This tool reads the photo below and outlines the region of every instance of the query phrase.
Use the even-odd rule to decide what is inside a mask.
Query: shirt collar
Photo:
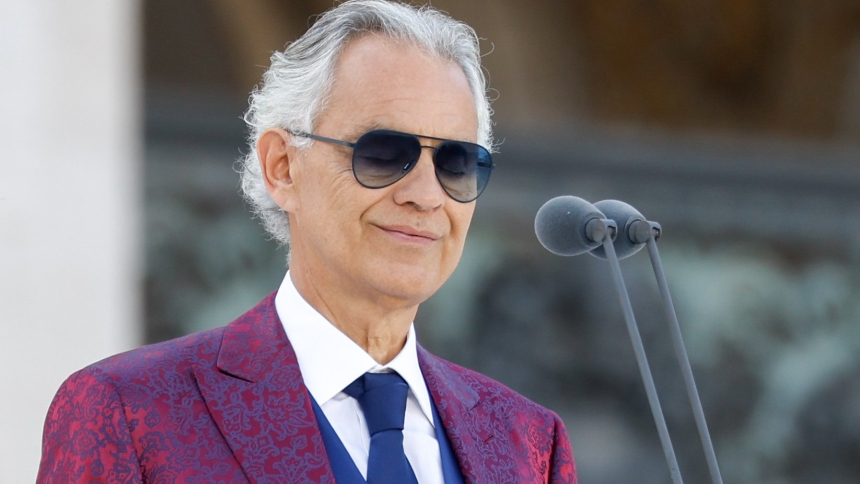
[[[395,371],[405,380],[427,419],[434,425],[430,396],[418,363],[416,338],[414,324],[410,326],[404,348],[386,365],[380,365],[364,350],[327,320],[302,297],[293,283],[288,271],[275,297],[275,309],[294,351],[306,386],[317,403],[321,406],[337,395],[349,384],[368,371],[373,372]]]

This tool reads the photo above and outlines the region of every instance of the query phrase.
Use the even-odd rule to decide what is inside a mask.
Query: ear
[[[274,201],[287,212],[293,212],[296,201],[295,192],[295,185],[293,177],[295,166],[294,162],[298,155],[298,151],[290,142],[291,134],[279,128],[272,128],[265,131],[258,140],[256,150],[261,167],[261,171],[267,190]]]

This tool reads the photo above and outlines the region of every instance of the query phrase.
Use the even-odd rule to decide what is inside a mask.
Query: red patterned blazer
[[[103,360],[72,375],[59,390],[50,407],[44,430],[42,456],[37,483],[335,483],[323,443],[294,352],[277,317],[272,294],[250,311],[224,327],[149,346]],[[489,378],[440,359],[419,347],[419,363],[466,481],[471,484],[528,483],[576,483],[575,468],[566,431],[558,416]]]

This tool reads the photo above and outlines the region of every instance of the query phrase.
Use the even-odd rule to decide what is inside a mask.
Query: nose
[[[400,205],[409,204],[415,206],[418,210],[427,211],[443,206],[447,196],[436,177],[433,159],[436,150],[432,147],[423,146],[421,155],[414,168],[401,180],[395,184],[394,201]]]

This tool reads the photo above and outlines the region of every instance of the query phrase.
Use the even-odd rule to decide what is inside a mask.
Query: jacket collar
[[[297,359],[275,310],[273,293],[252,309],[225,327],[215,365],[208,359],[201,359],[193,371],[209,412],[250,481],[256,483],[276,481],[295,482],[335,483],[320,431],[314,415],[309,393],[303,382]],[[495,481],[483,464],[488,443],[494,436],[489,414],[483,410],[479,395],[452,365],[432,355],[418,345],[419,364],[464,476],[469,483],[487,483]]]
[[[418,355],[421,368],[445,430],[451,443],[464,477],[468,483],[486,483],[499,482],[485,463],[487,454],[493,452],[487,444],[493,439],[494,435],[491,415],[485,409],[481,397],[468,383],[461,372],[456,370],[455,366],[427,352],[423,347],[418,346]]]
[[[215,366],[208,362],[195,367],[195,376],[209,412],[251,483],[273,482],[307,482],[334,483],[334,477],[328,462],[324,445],[313,411],[308,391],[303,383],[295,355],[288,341],[275,311],[273,293],[255,307],[224,328],[223,336]]]

